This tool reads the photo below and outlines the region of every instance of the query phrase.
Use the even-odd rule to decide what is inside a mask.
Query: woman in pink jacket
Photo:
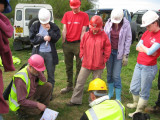
[[[0,55],[2,59],[2,61],[4,68],[5,72],[10,71],[14,71],[15,69],[13,65],[12,56],[11,51],[9,47],[9,43],[8,38],[10,38],[12,36],[13,32],[13,28],[8,18],[2,14],[2,12],[5,13],[11,12],[11,7],[9,3],[9,0],[1,0],[0,3]],[[4,89],[3,83],[2,72],[0,68],[0,120],[4,120],[3,119],[1,114],[8,113],[9,109],[8,105],[5,101],[3,97],[3,87]]]
[[[97,15],[96,15],[91,18],[89,26],[90,30],[84,34],[84,35],[80,44],[80,57],[82,61],[82,66],[79,74],[77,79],[77,83],[72,96],[71,101],[66,105],[70,106],[82,104],[82,101],[84,86],[87,79],[91,72],[93,75],[93,79],[97,78],[101,78],[101,75],[105,66],[105,64],[107,61],[110,55],[111,51],[111,47],[110,42],[107,35],[105,33],[102,28],[103,23],[101,17]]]

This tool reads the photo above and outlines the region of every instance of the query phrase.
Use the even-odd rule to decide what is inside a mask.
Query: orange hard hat
[[[44,71],[45,69],[44,61],[43,57],[39,56],[41,55],[35,54],[31,56],[28,60],[29,65],[31,66],[38,71]]]
[[[89,24],[89,28],[92,30],[98,30],[102,28],[103,24],[102,18],[100,16],[96,15],[94,15],[91,19]]]
[[[79,0],[70,0],[70,7],[74,9],[74,8],[78,8],[81,4],[81,1]]]

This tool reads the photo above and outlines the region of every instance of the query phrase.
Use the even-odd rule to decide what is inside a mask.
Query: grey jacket
[[[123,20],[123,24],[120,30],[119,37],[118,48],[118,52],[117,59],[122,59],[123,57],[123,55],[128,55],[130,51],[130,46],[132,42],[132,34],[130,24],[128,20],[124,17]],[[110,40],[110,33],[112,29],[112,24],[114,23],[112,23],[110,18],[109,18],[105,25],[104,30],[107,35],[108,35],[108,36]]]

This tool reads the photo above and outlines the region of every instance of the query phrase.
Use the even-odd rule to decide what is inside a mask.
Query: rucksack
[[[137,112],[139,113],[135,113],[132,118],[132,120],[150,120],[150,118],[149,114],[145,113]]]

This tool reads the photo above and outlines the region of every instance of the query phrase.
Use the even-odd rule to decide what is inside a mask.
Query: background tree
[[[28,3],[37,4],[50,4],[53,8],[53,13],[55,18],[59,18],[61,19],[66,11],[67,11],[71,10],[69,6],[69,0],[10,0],[10,3],[12,7],[12,12],[8,14],[7,15],[6,13],[7,17],[11,18],[15,18],[14,17],[15,8],[16,4],[21,3],[25,3],[30,4]],[[91,8],[93,8],[94,4],[93,5],[93,1],[98,1],[96,0],[80,0],[82,1],[81,8],[82,11],[85,11]]]

